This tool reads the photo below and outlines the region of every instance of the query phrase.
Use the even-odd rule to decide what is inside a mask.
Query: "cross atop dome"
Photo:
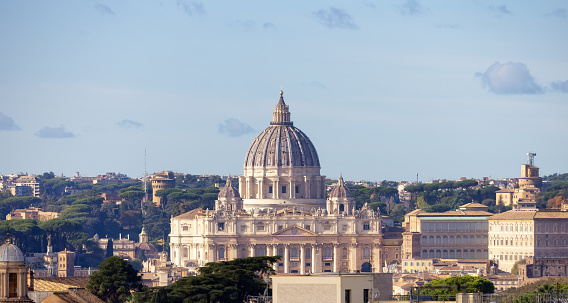
[[[283,90],[281,90],[280,93],[280,97],[279,101],[275,107],[275,109],[273,115],[273,121],[269,124],[274,125],[293,125],[293,123],[290,119],[290,114],[288,105],[285,104],[283,97]]]

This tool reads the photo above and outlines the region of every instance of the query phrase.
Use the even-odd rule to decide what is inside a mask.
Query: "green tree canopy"
[[[159,295],[150,291],[136,294],[134,301],[139,302],[164,302],[164,297],[169,302],[173,303],[192,302],[208,302],[238,303],[244,302],[247,296],[262,294],[266,287],[263,277],[273,272],[271,265],[279,260],[280,256],[266,256],[264,257],[256,257],[244,258],[214,263],[208,263],[203,267],[199,269],[200,275],[181,278],[176,283],[159,289],[165,289],[166,293],[162,291]]]
[[[434,280],[427,283],[421,288],[420,293],[422,295],[440,296],[441,295],[454,295],[458,293],[471,293],[475,292],[492,293],[494,292],[494,286],[491,281],[477,276],[457,276],[459,277],[454,277],[443,279]]]
[[[137,272],[130,263],[117,256],[113,256],[108,258],[99,265],[99,271],[93,273],[91,276],[87,285],[87,289],[105,302],[112,303],[126,302],[131,297],[131,291],[142,291],[144,288],[140,277]]]

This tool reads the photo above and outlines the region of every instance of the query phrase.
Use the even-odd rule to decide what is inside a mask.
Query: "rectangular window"
[[[264,231],[265,230],[264,225],[258,225],[257,228],[258,231]]]
[[[247,230],[247,226],[246,225],[242,225],[241,228],[241,232],[246,232]]]
[[[345,224],[343,226],[343,231],[347,231],[348,230],[348,226],[349,225]]]
[[[299,186],[295,186],[295,193],[299,193]]]
[[[369,289],[363,289],[363,302],[365,303],[369,302]]]
[[[325,224],[324,226],[324,230],[330,230],[331,229],[331,225],[329,224]]]
[[[368,222],[364,222],[363,225],[363,230],[370,230],[370,223]]]
[[[273,193],[273,187],[271,186],[269,186],[269,190],[268,188],[269,193]]]
[[[309,225],[305,225],[305,229],[307,230],[311,230],[311,226]]]
[[[331,266],[331,263],[324,263],[324,266]]]
[[[351,289],[346,289],[345,292],[345,303],[351,303]]]
[[[218,225],[218,229],[219,231],[223,231],[224,229],[224,222],[219,222]]]
[[[182,230],[184,231],[188,231],[189,229],[189,227],[187,226],[182,226]]]
[[[15,273],[9,273],[8,295],[8,297],[17,297],[17,274]]]
[[[286,186],[282,186],[282,193],[286,193]]]
[[[278,232],[279,231],[283,229],[283,225],[278,225],[277,230],[278,228]]]

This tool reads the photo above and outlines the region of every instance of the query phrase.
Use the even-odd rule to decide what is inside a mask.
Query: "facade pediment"
[[[303,228],[296,225],[293,225],[281,230],[274,233],[273,232],[273,236],[317,236],[317,233],[311,231]]]

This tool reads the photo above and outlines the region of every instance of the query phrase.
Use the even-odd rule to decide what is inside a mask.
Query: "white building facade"
[[[242,257],[279,255],[283,258],[275,266],[277,273],[358,272],[380,272],[382,239],[380,214],[366,206],[355,210],[355,202],[341,177],[336,188],[326,198],[325,177],[320,175],[320,166],[317,151],[307,136],[290,122],[290,113],[281,93],[280,100],[276,106],[270,126],[255,138],[245,157],[244,175],[238,178],[240,191],[233,186],[230,178],[220,192],[214,210],[196,209],[171,219],[170,247],[172,263],[179,267],[196,268],[210,262],[229,260]]]

